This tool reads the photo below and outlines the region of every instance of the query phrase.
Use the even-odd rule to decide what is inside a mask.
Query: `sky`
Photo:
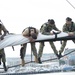
[[[66,0],[0,0],[0,18],[5,26],[11,34],[12,33],[21,34],[22,30],[27,27],[30,26],[37,27],[35,28],[40,29],[41,25],[46,22],[47,22],[48,19],[54,19],[57,27],[61,30],[62,30],[62,26],[64,25],[66,17],[71,17],[75,23],[75,9],[70,6],[67,2]],[[15,51],[12,50],[12,47],[9,47],[5,48],[6,57],[20,57],[20,46],[15,46],[14,49],[15,47]],[[48,42],[46,42],[45,45],[43,53],[53,53],[53,51],[50,46]],[[70,41],[68,41],[68,45],[67,43],[66,48],[74,48],[75,45]],[[29,43],[27,46],[27,50],[26,54],[31,54],[31,48]],[[57,50],[59,50],[61,45],[60,46],[60,42],[55,42],[55,46],[57,47]],[[39,43],[36,43],[37,51],[38,53],[39,47]],[[74,5],[75,5],[75,1],[73,0],[68,0]]]

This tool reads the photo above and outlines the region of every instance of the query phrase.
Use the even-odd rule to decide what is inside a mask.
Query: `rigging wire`
[[[71,6],[75,9],[74,5],[68,0],[66,0]]]

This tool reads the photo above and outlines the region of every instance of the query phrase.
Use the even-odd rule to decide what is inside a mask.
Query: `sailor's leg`
[[[1,64],[2,54],[2,50],[0,50],[0,66]]]
[[[50,44],[52,49],[53,49],[54,52],[57,57],[58,57],[58,51],[57,51],[55,46],[53,42],[49,41]]]
[[[3,63],[4,71],[7,71],[6,62],[6,58],[5,54],[4,49],[1,50],[2,54],[2,61]]]
[[[42,54],[43,54],[44,42],[40,42],[40,44],[38,54],[38,62],[41,63],[42,63],[41,60]]]
[[[0,66],[1,64],[1,57],[0,59]]]
[[[59,55],[60,54],[63,52],[67,42],[67,40],[65,41],[63,41],[61,47],[59,51]]]
[[[35,55],[35,62],[38,62],[37,55],[37,50],[35,46],[35,43],[31,43],[31,49],[33,52],[34,57]]]
[[[25,57],[27,44],[23,44],[23,48],[22,46],[20,50],[21,62],[22,66],[26,65],[25,64],[25,62],[24,57]]]

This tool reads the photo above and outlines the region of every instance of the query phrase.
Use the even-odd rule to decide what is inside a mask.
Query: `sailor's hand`
[[[36,40],[31,37],[29,37],[30,42],[34,42]]]
[[[55,34],[52,32],[54,31],[50,32],[50,36],[51,35]]]
[[[69,32],[68,34],[69,36],[73,36],[75,34],[73,32]]]

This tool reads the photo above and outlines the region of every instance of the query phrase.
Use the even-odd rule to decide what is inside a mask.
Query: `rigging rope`
[[[69,1],[67,0],[66,1],[75,9],[74,5]]]

